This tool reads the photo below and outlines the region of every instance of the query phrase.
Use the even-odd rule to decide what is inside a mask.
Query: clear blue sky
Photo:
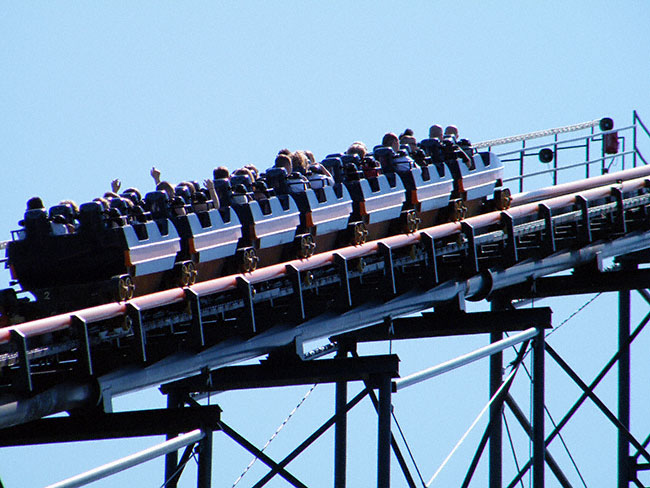
[[[0,197],[0,240],[9,239],[29,197],[39,194],[48,206],[68,197],[81,203],[106,192],[113,177],[146,191],[153,188],[148,169],[155,164],[170,181],[207,178],[218,164],[233,169],[248,162],[266,168],[280,148],[310,149],[319,157],[343,150],[355,139],[376,145],[384,133],[411,127],[420,138],[432,123],[458,125],[462,135],[476,141],[611,116],[619,126],[630,122],[633,108],[650,121],[650,5],[646,2],[516,2],[411,2],[406,5],[384,2],[277,3],[256,1],[233,5],[220,2],[5,2],[0,9],[0,158],[4,187]],[[395,410],[427,480],[487,400],[488,364],[484,362],[395,396]],[[155,443],[157,438],[48,447],[5,449],[0,456],[0,476],[7,487],[43,486]],[[574,364],[589,379],[605,360],[615,344],[615,297],[601,297],[553,337],[559,350],[570,352]],[[224,420],[261,446],[308,389],[226,394],[214,400],[224,407]],[[612,486],[615,478],[613,430],[591,409],[567,429],[589,486]],[[366,402],[351,414],[350,487],[375,485],[375,420]],[[272,446],[271,456],[281,457],[333,411],[333,389],[320,385]],[[410,373],[486,343],[485,336],[466,340],[438,340],[393,346],[402,357],[401,372]],[[295,474],[312,487],[332,486],[331,435],[295,464]],[[250,457],[218,433],[215,437],[214,487],[230,487]],[[95,486],[159,486],[162,482],[162,462],[154,462]],[[481,431],[480,426],[441,476],[439,486],[458,486]],[[558,417],[578,393],[559,376],[555,392],[549,386],[549,406]],[[116,400],[116,408],[144,408],[162,404],[160,394],[150,391]],[[590,297],[552,302],[556,325]],[[636,399],[633,422],[642,438],[649,430],[642,409],[648,398],[642,395]],[[522,383],[519,394],[526,405],[528,386]],[[194,476],[182,478],[182,486],[194,486]],[[251,472],[239,486],[249,486],[255,476]],[[10,279],[4,270],[0,276],[3,288]],[[394,486],[405,486],[397,475]],[[608,448],[585,449],[603,443]],[[387,344],[373,352],[387,352]]]

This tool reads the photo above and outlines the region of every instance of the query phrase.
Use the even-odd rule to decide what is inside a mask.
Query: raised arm
[[[115,179],[111,181],[111,189],[113,193],[118,193],[118,192],[121,187],[121,182],[119,179]]]
[[[161,180],[160,181],[161,172],[155,166],[151,168],[150,174],[154,180],[155,184],[156,185],[160,184]]]
[[[217,209],[220,207],[220,204],[218,196],[215,189],[214,182],[212,179],[205,179],[204,183],[209,192],[211,200],[212,200],[214,208]]]

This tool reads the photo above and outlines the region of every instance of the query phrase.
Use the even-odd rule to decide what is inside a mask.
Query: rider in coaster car
[[[301,174],[306,175],[308,168],[310,162],[304,151],[299,150],[292,153],[290,157],[293,171]]]
[[[357,166],[353,163],[345,163],[344,170],[344,176],[346,180],[351,181],[359,181],[362,175],[359,171]]]
[[[253,199],[258,201],[270,198],[269,197],[269,193],[268,188],[265,181],[259,179],[254,182],[253,187]]]
[[[359,141],[355,141],[350,145],[346,151],[346,154],[351,155],[357,154],[361,160],[365,157],[368,151],[366,146],[363,142]]]
[[[324,166],[319,163],[314,163],[309,166],[309,170],[307,176],[311,189],[317,189],[322,188],[325,186],[334,186],[334,179],[328,170]]]
[[[375,178],[382,174],[381,165],[377,160],[370,156],[365,156],[361,162],[361,168],[365,177],[368,178]]]
[[[201,192],[196,192],[192,197],[192,206],[195,213],[206,212],[209,210],[208,200],[206,196]]]
[[[233,192],[231,200],[232,204],[241,205],[248,203],[250,200],[247,191],[246,187],[242,184],[238,184],[233,188]]]
[[[279,168],[284,168],[288,176],[293,172],[293,170],[291,159],[288,155],[284,154],[279,154],[276,158],[274,163],[274,167]]]
[[[411,129],[406,129],[404,133],[400,137],[400,145],[407,146],[410,155],[416,163],[420,166],[426,165],[426,160],[425,162],[426,155],[422,149],[418,147],[416,138],[415,138]]]
[[[176,196],[171,202],[170,206],[172,211],[172,215],[177,216],[182,216],[186,215],[185,204],[185,200],[180,196]]]
[[[302,173],[294,172],[287,177],[287,182],[289,193],[298,193],[306,191],[308,183],[307,179]]]

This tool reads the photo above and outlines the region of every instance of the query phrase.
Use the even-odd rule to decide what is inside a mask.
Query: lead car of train
[[[13,232],[6,251],[6,264],[21,292],[30,292],[33,298],[21,297],[13,287],[0,291],[0,319],[4,325],[149,293],[176,286],[186,286],[227,274],[251,272],[255,268],[297,258],[307,258],[313,254],[434,225],[490,210],[508,208],[510,191],[502,187],[503,164],[492,152],[475,152],[467,141],[425,139],[419,144],[427,157],[415,164],[404,145],[397,153],[386,147],[378,147],[362,161],[355,155],[332,154],[322,161],[332,178],[315,175],[306,182],[276,168],[267,170],[265,177],[270,190],[267,198],[256,200],[248,196],[235,198],[228,181],[216,181],[221,203],[218,209],[195,211],[188,205],[185,212],[174,212],[168,204],[166,194],[158,191],[146,194],[141,203],[142,212],[136,215],[124,208],[122,199],[112,199],[110,213],[98,202],[83,203],[77,214],[67,205],[26,211],[20,229]],[[72,231],[57,232],[56,227],[64,221]]]

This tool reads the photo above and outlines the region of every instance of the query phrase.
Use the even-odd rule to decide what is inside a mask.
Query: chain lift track
[[[259,355],[287,344],[337,334],[446,302],[458,297],[479,301],[500,289],[566,269],[590,265],[606,258],[647,249],[650,236],[650,181],[646,177],[627,179],[640,173],[639,169],[613,175],[620,182],[530,203],[409,234],[397,236],[259,270],[249,274],[223,278],[182,289],[175,289],[123,303],[112,304],[16,326],[0,331],[2,344],[3,387],[7,392],[38,396],[75,378],[79,383],[94,376],[104,392],[119,393],[193,373],[202,368]],[[98,393],[86,387],[87,398],[72,398],[83,403]],[[14,423],[25,419],[3,417],[2,421]]]

